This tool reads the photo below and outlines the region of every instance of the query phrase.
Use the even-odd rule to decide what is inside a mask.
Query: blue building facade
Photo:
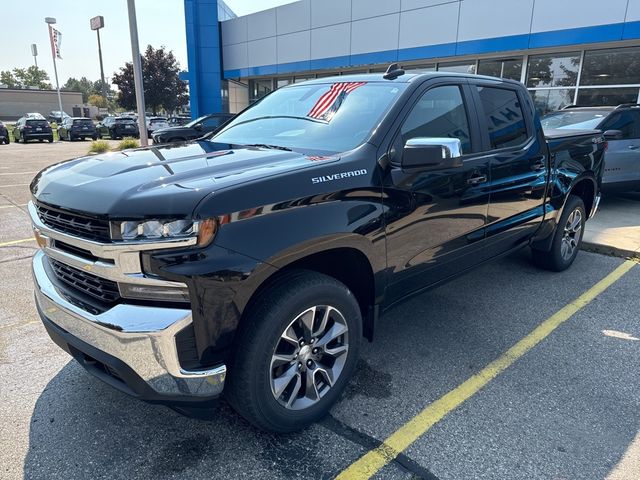
[[[608,0],[605,9],[601,0],[304,0],[236,18],[227,6],[222,18],[214,0],[185,0],[191,90],[196,113],[220,109],[235,112],[280,86],[317,77],[384,70],[389,62],[400,62],[407,70],[442,70],[486,74],[519,80],[527,85],[540,111],[553,110],[572,103],[590,105],[638,102],[640,93],[640,0]]]

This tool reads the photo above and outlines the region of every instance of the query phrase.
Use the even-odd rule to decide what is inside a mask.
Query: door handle
[[[635,150],[640,149],[640,145],[630,145],[629,144],[628,149],[633,150]]]
[[[470,185],[476,185],[487,182],[487,176],[485,175],[476,175],[467,179],[467,183]]]

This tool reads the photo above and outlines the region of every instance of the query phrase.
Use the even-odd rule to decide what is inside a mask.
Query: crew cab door
[[[410,108],[403,110],[388,154],[391,162],[383,188],[383,201],[387,208],[386,219],[387,261],[390,272],[386,297],[392,301],[424,288],[480,262],[483,258],[481,245],[484,238],[489,198],[485,187],[490,180],[489,157],[476,151],[479,140],[475,109],[466,79],[442,80],[436,83],[431,82],[409,100]],[[446,138],[456,138],[461,141],[462,155],[458,167],[420,171],[404,171],[399,160],[407,141],[418,138]]]
[[[603,178],[603,184],[621,184],[640,181],[640,111],[634,108],[614,113],[604,121],[600,129],[604,131],[611,130],[619,130],[623,136],[618,140],[608,140],[608,146],[605,156],[605,168]]]
[[[486,248],[489,255],[494,256],[516,247],[522,242],[528,240],[541,223],[544,215],[544,201],[549,172],[548,149],[544,138],[534,123],[535,114],[530,99],[518,85],[506,83],[472,81],[470,85],[477,105],[482,132],[482,149],[491,154],[491,181],[487,186],[490,198],[486,233],[487,237]]]

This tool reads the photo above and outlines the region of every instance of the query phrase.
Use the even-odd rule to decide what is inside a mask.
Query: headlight
[[[198,236],[198,246],[204,246],[210,243],[213,239],[217,230],[217,222],[213,219],[206,219],[201,221],[183,220],[158,220],[136,221],[124,221],[119,223],[119,231],[121,239],[125,241],[138,240],[156,240],[193,237]]]

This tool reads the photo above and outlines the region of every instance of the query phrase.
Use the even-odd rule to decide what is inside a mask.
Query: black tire
[[[44,140],[45,139],[38,139],[39,143],[42,143]]]
[[[584,202],[580,197],[574,195],[570,195],[567,200],[561,216],[555,230],[550,251],[545,251],[533,249],[532,254],[533,262],[539,267],[548,270],[558,272],[565,270],[570,267],[577,255],[582,241],[586,219],[586,214]],[[569,219],[575,212],[578,212],[580,217],[579,222],[579,232],[567,233]],[[563,250],[563,240],[567,238],[573,238],[575,245],[569,254],[568,250]],[[566,240],[571,244],[571,240]]]
[[[93,141],[96,141],[99,137],[98,135],[94,135],[91,137]]]
[[[282,433],[298,430],[322,418],[339,398],[356,367],[362,333],[362,321],[358,301],[346,286],[332,277],[309,271],[300,270],[289,273],[270,285],[260,296],[250,309],[239,330],[225,386],[225,395],[230,405],[252,424],[263,430]],[[303,312],[312,306],[330,305],[340,312],[348,328],[348,348],[343,366],[333,384],[316,402],[305,408],[293,410],[278,402],[271,389],[271,361],[281,337],[289,325]],[[294,368],[298,360],[293,360]]]
[[[54,140],[53,136],[49,138],[48,141],[49,143],[53,143],[54,141]]]

